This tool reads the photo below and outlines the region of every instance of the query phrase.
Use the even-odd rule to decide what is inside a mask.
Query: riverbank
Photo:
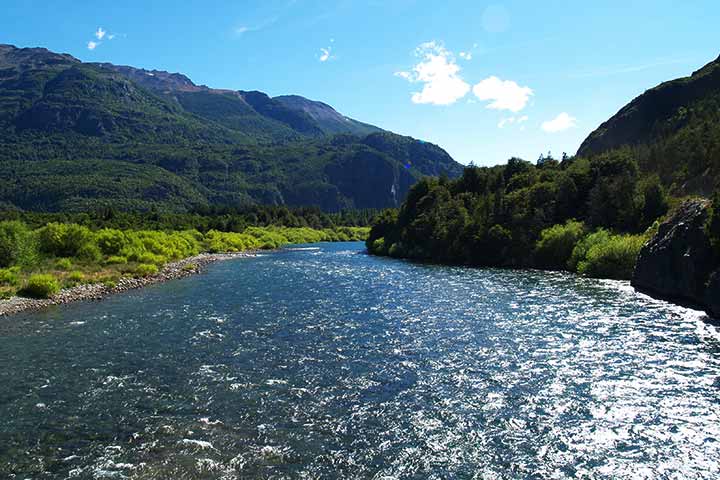
[[[116,284],[98,283],[83,284],[63,289],[58,293],[50,298],[44,299],[37,299],[15,296],[6,300],[0,300],[0,317],[26,312],[42,310],[51,306],[67,304],[79,301],[101,300],[111,295],[119,293],[200,273],[206,266],[218,261],[257,256],[257,252],[239,252],[237,253],[203,253],[164,265],[156,274],[143,277],[128,277],[119,279]]]

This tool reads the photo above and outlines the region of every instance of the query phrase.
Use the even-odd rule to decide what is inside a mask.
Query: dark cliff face
[[[705,226],[709,212],[709,201],[699,199],[685,201],[667,221],[660,225],[657,233],[641,250],[632,280],[633,287],[652,296],[704,308],[711,316],[720,317],[720,263],[705,230]]]

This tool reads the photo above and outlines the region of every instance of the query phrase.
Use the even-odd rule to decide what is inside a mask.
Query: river
[[[323,478],[426,479],[531,479],[558,478],[708,479],[720,476],[720,333],[702,314],[635,293],[626,282],[590,280],[567,274],[532,271],[488,270],[429,265],[365,255],[361,243],[316,244],[212,265],[202,274],[107,298],[0,319],[0,479],[113,478],[166,479]]]

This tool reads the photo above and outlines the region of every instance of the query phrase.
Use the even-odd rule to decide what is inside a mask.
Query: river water
[[[634,292],[626,282],[596,281],[558,273],[474,269],[427,265],[365,255],[360,242],[316,245],[214,264],[204,274],[88,303],[80,303],[0,320],[0,478],[21,479],[100,478],[175,479],[324,478],[423,479],[427,478],[530,479],[559,478],[707,479],[720,477],[720,333],[701,313],[660,302]]]

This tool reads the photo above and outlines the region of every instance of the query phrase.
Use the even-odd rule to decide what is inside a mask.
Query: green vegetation
[[[29,277],[25,285],[19,293],[24,296],[41,299],[51,297],[60,291],[60,285],[57,279],[53,275],[47,274],[34,274]]]
[[[692,74],[692,76],[669,81],[647,91],[632,101],[590,135],[579,148],[578,155],[589,157],[622,149],[628,149],[644,174],[656,174],[672,194],[679,196],[694,194],[709,196],[720,181],[720,57]]]
[[[366,243],[370,253],[480,266],[505,267],[534,267],[575,271],[591,276],[630,278],[637,254],[645,239],[644,233],[668,208],[668,201],[663,187],[655,176],[642,176],[629,151],[625,150],[601,155],[591,160],[564,156],[562,161],[543,156],[536,164],[513,158],[505,165],[487,168],[469,166],[458,180],[424,179],[411,188],[405,203],[398,211],[388,210],[378,215]]]
[[[193,256],[201,252],[236,252],[279,248],[287,244],[327,241],[351,241],[364,240],[370,229],[366,227],[333,227],[318,230],[306,227],[269,226],[265,227],[245,227],[239,232],[212,230],[202,233],[197,230],[123,230],[111,228],[90,228],[84,225],[52,222],[33,230],[18,220],[0,222],[4,251],[12,253],[6,255],[6,268],[0,269],[0,299],[17,294],[38,298],[46,298],[55,294],[62,288],[71,287],[83,283],[102,283],[115,286],[121,277],[143,277],[155,275],[166,263]],[[190,271],[197,266],[189,265]]]
[[[542,231],[535,247],[535,257],[537,266],[548,269],[559,270],[563,270],[569,268],[568,263],[577,243],[585,237],[585,227],[581,222],[570,220],[563,225],[555,225]]]
[[[591,240],[584,254],[578,253],[577,257],[577,272],[591,277],[618,279],[630,279],[640,250],[648,237],[641,235],[609,235],[605,234]]]
[[[148,73],[131,67],[82,63],[75,59],[39,49],[20,49],[0,44],[0,210],[9,209],[55,212],[81,212],[113,208],[119,211],[158,211],[162,213],[185,213],[220,205],[235,208],[258,204],[315,205],[326,211],[394,206],[412,184],[424,175],[458,176],[463,168],[439,147],[388,132],[346,118],[324,104],[294,97],[274,99],[260,92],[221,92],[193,85],[189,79],[160,72]],[[315,118],[304,111],[307,106],[325,111]]]

